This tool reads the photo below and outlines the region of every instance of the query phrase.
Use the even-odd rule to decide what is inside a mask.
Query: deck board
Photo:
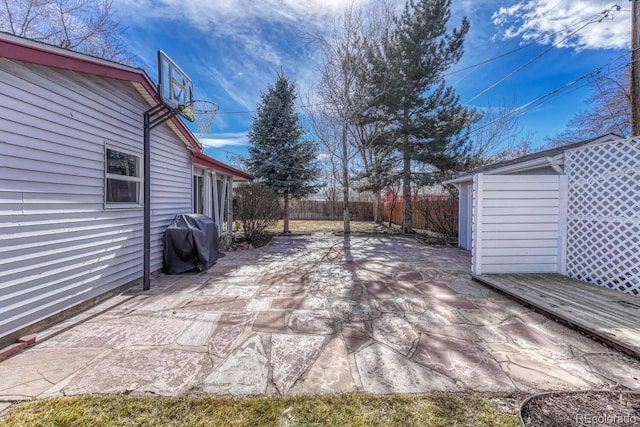
[[[640,297],[587,283],[558,274],[539,273],[541,274],[499,274],[471,275],[475,280],[513,297],[518,300],[565,322],[631,355],[640,358]]]

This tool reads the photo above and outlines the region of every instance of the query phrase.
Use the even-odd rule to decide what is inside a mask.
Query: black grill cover
[[[219,255],[219,240],[217,227],[211,218],[200,214],[177,214],[166,230],[163,237],[164,261],[164,270],[166,274],[178,274],[195,269],[203,271],[215,264]]]

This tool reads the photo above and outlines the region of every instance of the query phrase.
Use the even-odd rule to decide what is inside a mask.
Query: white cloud
[[[342,11],[352,0],[202,0],[118,0],[117,5],[123,9],[126,9],[131,17],[137,17],[141,19],[155,18],[168,19],[180,21],[185,19],[187,25],[194,25],[204,30],[212,28],[221,33],[235,33],[235,26],[242,25],[249,20],[266,20],[272,22],[288,23],[318,22],[319,18],[334,16]],[[365,4],[371,0],[353,0],[357,4]]]
[[[623,49],[629,47],[629,11],[611,12],[606,18],[602,11],[610,10],[615,3],[610,0],[539,0],[537,1],[519,1],[507,6],[501,7],[492,16],[493,22],[500,30],[499,36],[505,39],[520,38],[526,42],[535,42],[545,45],[557,44],[561,47],[570,47],[578,50],[587,49]],[[622,5],[627,9],[627,1]],[[570,35],[577,30],[576,34]],[[589,22],[593,22],[585,26]]]
[[[206,148],[218,148],[232,146],[246,146],[249,144],[245,133],[216,133],[216,138],[199,138],[199,142]]]
[[[316,77],[312,69],[313,65],[312,49],[298,36],[304,33],[321,33],[326,30],[330,21],[341,14],[346,6],[353,1],[357,5],[363,5],[377,0],[149,0],[115,0],[125,26],[140,28],[164,28],[171,33],[183,29],[188,32],[198,31],[186,49],[199,68],[186,70],[194,81],[195,90],[198,98],[212,99],[219,103],[222,110],[254,109],[261,91],[266,90],[267,84],[274,82],[276,73],[282,68],[288,77],[296,80],[300,92],[306,90]],[[225,92],[206,93],[206,79],[214,83]],[[142,62],[153,63],[151,57]],[[187,64],[184,58],[180,64]],[[230,107],[229,101],[236,105]]]

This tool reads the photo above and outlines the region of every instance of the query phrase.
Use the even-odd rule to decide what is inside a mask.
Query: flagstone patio
[[[456,248],[422,246],[413,239],[397,236],[354,236],[313,235],[276,238],[269,246],[254,250],[229,253],[207,272],[153,277],[150,292],[132,289],[38,335],[38,339],[49,338],[0,364],[0,401],[88,393],[151,393],[168,396],[201,392],[218,395],[265,395],[362,391],[373,393],[406,393],[436,390],[513,391],[530,392],[593,388],[640,388],[640,363],[474,282],[469,275],[470,253]]]

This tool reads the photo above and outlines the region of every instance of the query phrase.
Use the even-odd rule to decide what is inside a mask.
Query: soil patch
[[[640,392],[613,391],[579,391],[575,392],[554,392],[535,395],[524,401],[521,410],[521,417],[525,427],[603,426],[640,425]]]

